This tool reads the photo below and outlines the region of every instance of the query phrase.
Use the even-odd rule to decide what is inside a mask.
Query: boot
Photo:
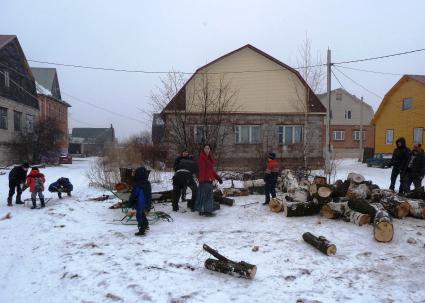
[[[7,200],[7,206],[12,206],[12,197],[8,197]]]
[[[150,229],[149,226],[149,222],[146,220],[145,219],[143,226],[145,230],[149,230]]]
[[[31,209],[36,209],[36,199],[31,199],[32,203],[32,205]]]
[[[44,208],[45,206],[45,202],[44,198],[40,198],[41,206],[41,208]]]
[[[18,205],[23,204],[25,203],[21,201],[20,197],[18,198],[17,198],[15,203]]]
[[[139,229],[138,232],[135,233],[135,236],[144,236],[145,234],[145,228],[142,224],[142,226],[139,226],[138,229]]]
[[[67,192],[67,195],[70,196],[71,196],[71,192]]]
[[[269,200],[267,200],[263,203],[261,204],[263,205],[268,205],[269,204]]]
[[[62,197],[61,192],[58,192],[58,198],[61,199],[62,199]]]

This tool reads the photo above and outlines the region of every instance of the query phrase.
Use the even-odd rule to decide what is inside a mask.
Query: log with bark
[[[303,202],[293,202],[283,201],[284,213],[286,217],[290,217],[309,216],[314,215],[319,213],[321,205],[318,201],[317,199],[313,199],[313,201]]]
[[[250,180],[244,181],[244,188],[248,189],[250,194],[256,193],[260,194],[264,194],[265,192],[265,183],[263,179],[258,179],[254,180]]]
[[[299,187],[299,188],[296,189],[292,195],[294,201],[299,202],[306,202],[310,200],[310,193],[307,189]]]
[[[330,201],[333,190],[331,186],[327,185],[320,185],[315,196],[321,203],[326,203]]]
[[[401,219],[405,217],[409,214],[410,208],[410,206],[406,199],[403,198],[396,195],[391,195],[393,196],[386,196],[382,197],[380,201],[379,201],[383,206],[393,217]]]
[[[269,207],[272,212],[281,212],[283,209],[283,205],[282,200],[281,200],[277,198],[272,198],[270,202],[269,203]]]
[[[166,190],[168,191],[152,192],[152,201],[155,202],[165,202],[169,201],[171,202],[173,198],[173,190]]]
[[[321,209],[321,214],[326,218],[331,219],[335,219],[343,217],[348,208],[348,202],[330,202],[328,203],[323,205]]]
[[[238,189],[240,188],[224,188],[223,191],[223,195],[224,197],[235,196],[248,196],[250,193],[248,189],[244,188]]]
[[[291,170],[287,169],[283,169],[285,170],[282,170],[281,175],[282,181],[280,185],[279,183],[279,189],[280,187],[281,191],[285,193],[286,192],[293,193],[299,186],[298,180]]]
[[[233,206],[235,201],[235,200],[230,198],[224,197],[222,192],[219,190],[215,190],[213,193],[213,197],[215,202],[229,206]]]
[[[243,261],[237,262],[231,260],[227,258],[222,255],[217,251],[208,246],[209,245],[204,244],[203,249],[218,259],[214,259],[210,258],[205,261],[205,267],[210,270],[239,277],[247,278],[248,279],[252,279],[256,276],[257,266],[248,263]]]
[[[393,191],[388,189],[375,189],[371,190],[371,200],[374,202],[379,202],[382,198],[396,195],[397,194]]]
[[[425,191],[424,187],[419,187],[421,188],[415,189],[404,195],[408,198],[415,199],[420,199],[425,200]]]
[[[302,237],[303,237],[304,241],[308,243],[323,253],[329,256],[330,255],[335,255],[336,253],[336,246],[328,241],[325,237],[321,236],[317,237],[310,233],[311,232],[308,232],[304,233]]]
[[[370,205],[376,209],[376,213],[373,220],[374,229],[373,231],[375,240],[379,242],[390,242],[393,238],[394,230],[391,217],[388,213],[380,203],[371,203]]]
[[[409,199],[407,198],[406,200],[409,204],[410,205],[409,214],[410,216],[421,219],[425,219],[425,201],[418,199]]]
[[[334,185],[335,189],[333,196],[336,197],[345,197],[348,189],[350,185],[350,181],[348,180],[343,181],[341,180],[337,180]]]
[[[357,184],[353,182],[351,182],[346,194],[346,196],[350,199],[365,199],[370,198],[371,194],[371,193],[368,186],[365,184]]]
[[[368,224],[371,222],[371,218],[370,215],[361,213],[356,211],[352,210],[348,207],[345,212],[344,215],[344,219],[345,221],[353,223],[359,226],[366,225],[364,224]]]
[[[319,185],[323,185],[327,184],[327,180],[326,177],[322,176],[318,176],[316,175],[313,180],[313,184]]]
[[[371,218],[374,218],[376,214],[377,211],[376,208],[371,205],[367,200],[363,199],[350,199],[348,203],[349,208],[353,210],[364,214],[368,214]]]
[[[351,181],[351,182],[359,185],[360,184],[364,182],[365,180],[364,176],[360,175],[362,174],[352,173],[352,172],[348,174],[347,179],[347,180]]]

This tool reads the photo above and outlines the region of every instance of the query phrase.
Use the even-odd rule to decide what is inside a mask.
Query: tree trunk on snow
[[[331,219],[335,219],[340,218],[344,216],[344,214],[348,208],[348,202],[330,202],[322,206],[321,211],[322,215],[326,218]]]
[[[314,201],[304,202],[289,202],[283,201],[284,212],[286,217],[291,217],[308,216],[317,214],[320,210],[320,206],[319,202],[315,199],[312,200]]]
[[[373,221],[374,229],[374,237],[376,241],[381,242],[390,242],[393,238],[394,230],[391,217],[390,216],[380,203],[373,203],[370,205],[376,209],[376,214]]]
[[[387,189],[373,189],[371,192],[371,200],[374,202],[378,202],[384,197],[388,197],[396,195],[394,191]]]
[[[260,194],[264,194],[265,192],[265,183],[263,179],[258,179],[254,180],[250,180],[244,181],[244,188],[247,188],[251,194],[256,193]]]
[[[317,193],[317,197],[320,202],[327,201],[330,199],[332,194],[333,190],[330,185],[322,185],[318,188]]]
[[[414,190],[410,192],[405,195],[407,198],[418,199],[420,199],[425,200],[425,192],[424,187],[420,187],[420,188]]]
[[[368,187],[370,192],[373,190],[380,189],[380,187],[372,182],[373,181],[365,181],[364,184],[368,186],[366,187]]]
[[[211,254],[219,260],[209,258],[205,262],[205,267],[210,270],[234,276],[241,277],[249,279],[254,279],[257,269],[256,265],[249,264],[243,261],[239,262],[236,262],[228,259],[207,245],[205,243],[202,248]]]
[[[349,173],[347,177],[347,181],[348,180],[356,184],[360,184],[364,182],[365,180],[365,179],[362,175],[355,173]]]
[[[283,204],[281,200],[277,198],[272,198],[270,202],[269,203],[269,207],[272,212],[281,212],[283,209]]]
[[[333,196],[338,197],[345,197],[347,193],[347,191],[350,185],[350,181],[348,180],[343,181],[341,180],[337,180],[335,183],[335,191]]]
[[[313,180],[313,184],[322,185],[323,185],[327,184],[327,180],[326,177],[322,176],[315,176]]]
[[[348,203],[349,208],[353,210],[364,214],[368,214],[371,218],[374,218],[376,214],[377,211],[375,207],[374,207],[367,201],[363,199],[352,199],[354,200],[350,200]]]
[[[172,201],[173,197],[173,190],[168,190],[166,191],[156,192],[152,192],[152,202],[156,201],[159,202]]]
[[[223,193],[219,190],[217,190],[213,192],[213,195],[214,201],[218,202],[219,204],[223,204],[229,206],[233,206],[234,204],[234,199],[231,199],[223,196]]]
[[[384,197],[379,201],[383,206],[393,217],[397,218],[402,219],[408,215],[410,210],[410,206],[408,202],[404,199],[396,195],[385,197]]]
[[[249,190],[245,188],[240,189],[236,188],[224,188],[223,191],[223,195],[224,197],[235,196],[248,196],[249,194]]]
[[[314,183],[310,185],[309,188],[310,195],[312,195],[316,194],[318,189],[318,185]]]
[[[303,237],[304,241],[308,243],[323,253],[327,255],[332,255],[336,254],[336,247],[335,245],[330,243],[325,237],[321,236],[317,237],[312,234],[308,232],[307,232],[303,234]]]
[[[369,198],[371,194],[369,189],[367,185],[365,184],[357,184],[353,182],[352,181],[347,191],[346,197],[347,196],[350,200],[359,199],[364,199]]]
[[[346,210],[346,212],[344,214],[344,219],[349,222],[353,223],[359,226],[366,225],[364,224],[368,224],[371,222],[371,218],[370,215],[361,213],[356,211],[352,210],[348,207]]]
[[[293,194],[292,196],[294,201],[299,202],[307,202],[310,198],[310,192],[307,190],[303,188],[297,188]]]
[[[410,206],[409,215],[413,217],[421,219],[425,219],[425,201],[417,199],[407,199],[407,203],[408,202]]]

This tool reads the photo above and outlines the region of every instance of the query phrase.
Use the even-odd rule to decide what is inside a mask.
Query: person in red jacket
[[[265,202],[262,204],[265,205],[269,204],[270,200],[270,194],[272,198],[276,198],[276,187],[278,176],[279,168],[279,164],[277,160],[276,159],[276,154],[270,151],[267,155],[268,160],[267,163],[267,167],[265,173],[264,182],[265,180]]]
[[[35,209],[36,207],[36,196],[38,195],[39,198],[41,203],[41,208],[45,207],[44,195],[43,194],[44,188],[45,178],[44,174],[40,173],[38,168],[32,168],[32,169],[29,175],[27,176],[26,181],[27,186],[30,188],[32,205],[31,209]]]
[[[205,144],[203,150],[200,154],[198,161],[198,177],[199,185],[197,193],[196,204],[196,208],[201,216],[213,216],[214,205],[213,198],[213,181],[216,180],[222,185],[222,180],[215,170],[214,167],[215,162],[212,157],[211,152],[211,148],[209,144]]]

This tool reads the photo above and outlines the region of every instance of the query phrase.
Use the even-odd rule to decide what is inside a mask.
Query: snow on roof
[[[41,94],[49,96],[53,96],[52,95],[51,91],[46,88],[40,84],[36,81],[35,81],[37,92],[37,94]]]

